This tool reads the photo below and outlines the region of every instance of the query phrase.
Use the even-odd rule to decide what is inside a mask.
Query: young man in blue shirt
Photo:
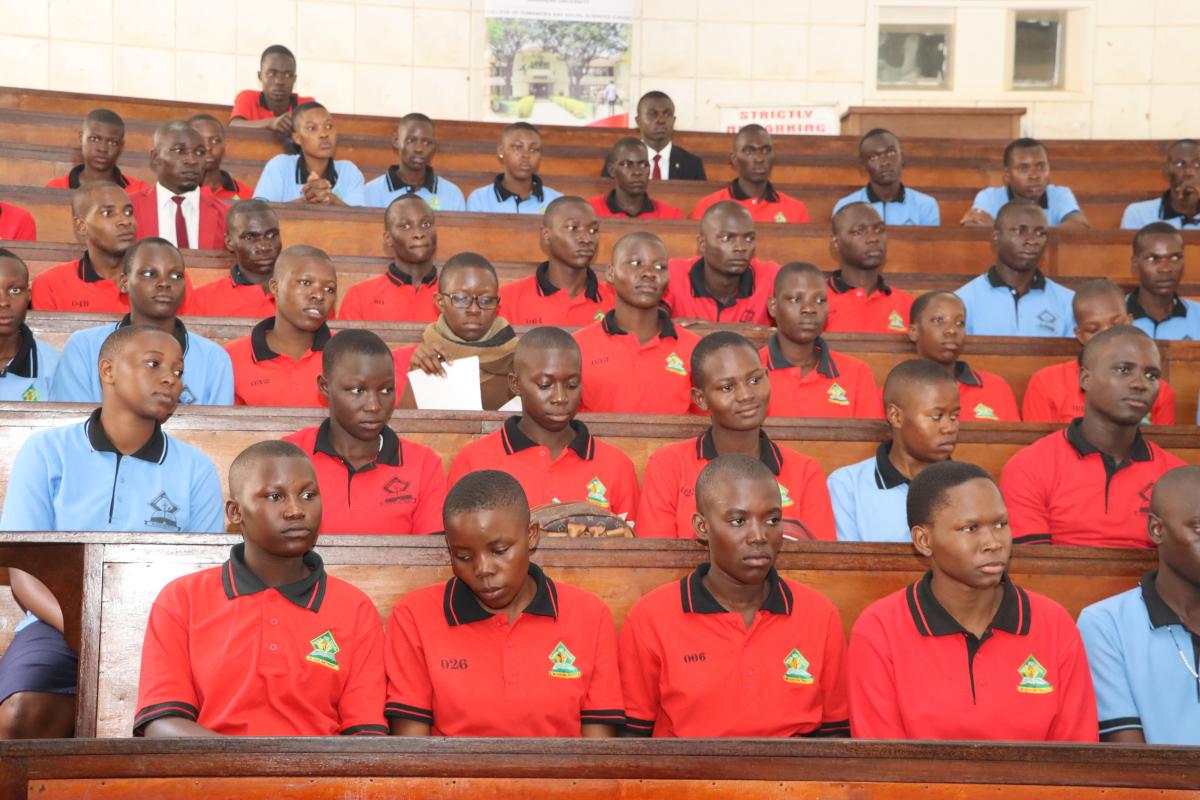
[[[539,173],[542,155],[542,138],[539,130],[529,123],[517,122],[508,126],[502,131],[497,149],[497,157],[503,169],[490,184],[472,191],[467,199],[466,210],[474,212],[542,214],[550,203],[563,194],[542,183]]]
[[[326,205],[351,206],[359,204],[364,181],[360,168],[347,160],[334,160],[338,136],[332,115],[320,103],[308,102],[300,105],[292,113],[293,125],[292,140],[299,148],[299,154],[274,156],[265,165],[254,190],[254,198],[270,201]]]
[[[936,199],[904,185],[901,180],[903,161],[900,142],[896,136],[886,129],[876,128],[867,132],[859,142],[859,162],[870,178],[865,187],[839,200],[833,210],[834,214],[848,203],[863,202],[873,206],[886,225],[940,226],[940,212]]]
[[[1139,229],[1153,222],[1162,221],[1178,229],[1200,230],[1200,141],[1192,139],[1183,139],[1172,144],[1168,149],[1163,171],[1168,181],[1168,189],[1158,198],[1133,203],[1126,207],[1121,224],[1123,229]]]
[[[177,315],[185,296],[185,269],[181,252],[165,240],[153,237],[138,242],[126,252],[119,282],[123,293],[128,295],[132,311],[116,323],[75,331],[68,340],[51,389],[51,397],[56,402],[100,402],[102,395],[101,381],[96,367],[103,343],[113,331],[129,325],[147,325],[169,333],[180,344],[184,360],[183,384],[179,400],[183,404],[212,405],[232,405],[234,393],[232,365],[229,356],[221,346],[188,330]]]
[[[1155,339],[1179,339],[1200,340],[1200,303],[1179,297],[1178,290],[1185,271],[1185,243],[1182,233],[1167,222],[1159,221],[1144,226],[1134,237],[1131,264],[1139,285],[1126,296],[1126,305],[1134,324]]]
[[[1048,183],[1050,172],[1050,162],[1047,147],[1040,141],[1030,138],[1020,138],[1009,143],[1004,150],[1003,186],[986,188],[979,191],[971,207],[960,221],[962,225],[982,227],[992,225],[1001,207],[1010,202],[1023,201],[1037,205],[1044,210],[1051,226],[1091,227],[1069,188]]]
[[[183,351],[173,336],[147,325],[131,325],[113,332],[100,350],[98,366],[103,393],[103,403],[86,421],[35,432],[25,441],[14,461],[0,518],[0,531],[78,531],[219,532],[223,530],[221,487],[212,461],[202,452],[163,433],[160,422],[173,414],[182,391]],[[63,638],[63,614],[57,601],[44,584],[27,573],[10,568],[10,583],[15,601],[29,613],[0,661],[0,739],[69,737],[73,729],[77,657]]]
[[[967,307],[967,335],[1072,337],[1075,324],[1072,308],[1073,291],[1046,277],[1038,267],[1045,249],[1048,234],[1046,216],[1039,207],[1023,202],[1010,202],[997,211],[992,238],[996,258],[992,268],[955,291]]]
[[[23,260],[7,248],[0,248],[0,364],[4,365],[0,370],[0,400],[44,401],[49,399],[52,380],[60,358],[58,350],[36,339],[25,322],[31,299],[29,271]]]
[[[398,163],[390,166],[384,174],[366,183],[361,194],[360,205],[385,209],[397,197],[410,193],[418,195],[435,211],[466,211],[465,198],[458,186],[435,173],[431,163],[437,149],[434,122],[424,114],[410,113],[400,119],[393,142],[398,155]]]

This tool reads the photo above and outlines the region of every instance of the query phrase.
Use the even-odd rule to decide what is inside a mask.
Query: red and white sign
[[[734,133],[748,124],[760,124],[773,135],[840,135],[840,118],[837,105],[793,105],[789,106],[753,106],[721,107],[719,122],[721,132]]]

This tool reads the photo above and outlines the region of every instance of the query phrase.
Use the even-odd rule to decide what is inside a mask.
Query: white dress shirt
[[[159,183],[156,183],[156,196],[159,221],[157,235],[177,246],[176,227],[176,205],[173,200],[176,195]],[[190,248],[197,248],[199,240],[199,203],[200,189],[198,187],[190,192],[181,195],[184,199],[182,207]]]
[[[672,143],[669,142],[661,151],[655,151],[648,143],[647,145],[650,167],[650,175],[653,175],[654,161],[656,155],[662,156],[659,162],[659,167],[662,179],[666,180],[670,178],[670,157],[672,150]]]

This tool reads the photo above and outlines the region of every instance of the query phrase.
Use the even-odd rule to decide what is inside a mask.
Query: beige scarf
[[[513,397],[509,387],[508,375],[511,370],[517,339],[515,332],[505,319],[497,317],[486,333],[477,341],[469,342],[458,337],[447,325],[443,315],[426,327],[423,333],[423,342],[429,345],[437,345],[452,360],[476,355],[480,362],[480,378],[482,402],[484,410],[496,410]]]

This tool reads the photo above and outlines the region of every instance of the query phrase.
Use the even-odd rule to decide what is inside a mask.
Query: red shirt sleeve
[[[657,647],[648,643],[646,638],[654,636],[652,630],[643,630],[642,615],[636,605],[627,616],[621,628],[619,640],[620,675],[628,732],[638,736],[651,736],[660,710],[660,697],[661,655]]]
[[[248,120],[253,119],[254,114],[253,109],[257,102],[257,93],[253,90],[245,90],[238,93],[232,107],[230,117],[230,121],[237,119],[244,119]]]
[[[997,383],[996,390],[997,407],[995,410],[999,419],[1007,422],[1012,421],[1022,421],[1015,395],[1009,383],[998,376],[992,376]]]
[[[667,456],[660,450],[652,454],[645,469],[642,492],[638,503],[636,534],[639,538],[678,538],[676,515],[681,476],[676,460]]]
[[[411,361],[417,345],[404,346],[393,351],[393,355],[396,371],[396,386],[395,388],[397,397],[403,396],[408,385],[408,373],[411,369]]]
[[[613,460],[614,468],[614,484],[611,505],[611,511],[618,515],[624,513],[627,522],[634,522],[637,518],[639,494],[639,489],[635,469],[630,458],[615,448],[616,454]]]
[[[1059,656],[1059,679],[1055,690],[1059,692],[1059,711],[1047,733],[1047,741],[1094,742],[1099,741],[1098,710],[1091,675],[1080,633],[1068,614],[1061,607],[1057,607],[1060,651]]]
[[[442,515],[442,509],[447,492],[446,476],[440,456],[430,449],[424,448],[420,486],[421,488],[412,518],[413,534],[428,534],[439,533],[444,530]],[[406,442],[407,446],[412,446],[412,442]]]
[[[52,286],[46,277],[47,273],[43,273],[34,278],[31,285],[31,293],[30,310],[58,310],[56,298]]]
[[[802,477],[802,490],[799,498],[794,498],[798,504],[797,515],[817,540],[836,541],[836,531],[831,501],[825,477],[817,463],[810,458],[794,453],[788,453],[791,458],[803,457],[805,460]],[[783,515],[788,516],[786,509]]]
[[[364,595],[357,611],[355,644],[349,671],[337,704],[342,735],[387,735],[388,730],[383,714],[385,698],[385,673],[383,655],[383,633],[378,611]]]
[[[1053,467],[1049,464],[1037,464],[1038,453],[1033,450],[1039,443],[1035,443],[1020,450],[1011,457],[1002,470],[999,486],[1009,514],[1009,520],[1014,543],[1027,543],[1037,540],[1048,539],[1051,531],[1044,486],[1044,471]],[[1051,435],[1062,435],[1061,431]]]
[[[595,637],[595,663],[586,692],[581,701],[580,717],[582,725],[601,724],[620,726],[624,721],[624,705],[618,661],[618,648],[615,627],[610,610],[598,598],[594,598],[598,609]]]
[[[143,736],[147,725],[158,718],[179,717],[195,722],[200,714],[200,702],[190,677],[192,673],[189,652],[189,633],[185,616],[178,608],[181,603],[186,604],[186,594],[178,580],[164,588],[152,606],[143,642],[136,714],[134,720],[133,736]]]
[[[1152,424],[1159,425],[1176,425],[1176,410],[1175,393],[1171,386],[1165,381],[1160,381],[1160,391],[1151,409],[1150,415]]]
[[[19,216],[19,220],[10,238],[16,240],[34,241],[37,239],[36,222],[33,216],[22,210]]]
[[[853,409],[852,415],[857,418],[870,419],[882,419],[884,415],[881,392],[868,365],[864,363],[858,368],[852,385],[854,394]]]
[[[421,636],[408,597],[400,599],[393,610],[386,628],[385,647],[385,661],[387,685],[385,715],[433,725],[433,688],[426,664]]]
[[[682,210],[668,204],[658,201],[653,201],[656,205],[656,217],[662,219],[686,219],[686,216]]]
[[[869,607],[858,619],[851,634],[848,650],[848,692],[851,734],[854,738],[869,739],[908,739],[896,695],[896,684],[891,649],[882,620],[876,611]]]
[[[344,296],[338,310],[339,320],[366,320],[365,309],[367,291],[361,282],[349,288]]]
[[[826,641],[821,679],[823,709],[821,726],[814,732],[819,735],[842,736],[849,736],[849,707],[847,665],[847,646],[841,619],[836,607],[829,603]]]

